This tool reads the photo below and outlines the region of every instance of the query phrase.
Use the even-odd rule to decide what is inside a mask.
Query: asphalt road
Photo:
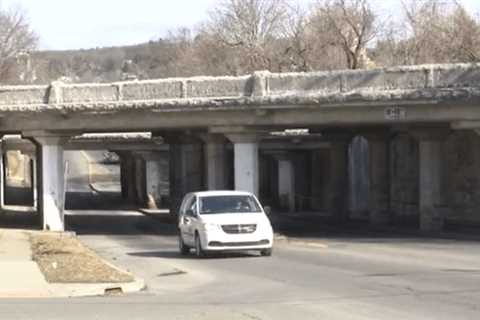
[[[105,212],[101,215],[89,211],[89,215],[68,217],[70,227],[78,232],[82,241],[118,265],[128,269],[146,280],[148,287],[146,291],[128,296],[48,300],[0,300],[0,319],[253,319],[480,319],[480,243],[449,240],[431,240],[389,236],[382,238],[336,236],[331,234],[315,241],[328,244],[328,248],[311,247],[304,244],[291,244],[281,241],[276,243],[273,257],[260,257],[254,253],[211,257],[206,259],[184,258],[177,254],[175,229],[140,215],[124,213],[118,217],[114,212]]]

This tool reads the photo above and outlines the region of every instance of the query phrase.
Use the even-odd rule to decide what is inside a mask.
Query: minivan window
[[[214,214],[237,213],[257,213],[262,211],[254,197],[247,195],[226,195],[224,196],[208,196],[199,198],[200,214]]]
[[[197,212],[197,204],[196,197],[194,197],[194,201],[193,202],[190,206],[189,208],[196,216]]]

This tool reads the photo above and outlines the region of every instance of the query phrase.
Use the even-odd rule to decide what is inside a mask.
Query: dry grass
[[[107,263],[99,257],[75,238],[57,234],[38,234],[32,233],[30,236],[32,250],[33,260],[36,261],[48,282],[53,283],[109,283],[130,282],[134,280],[131,274],[118,270]]]

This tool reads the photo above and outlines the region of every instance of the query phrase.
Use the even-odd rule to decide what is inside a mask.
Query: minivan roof
[[[253,194],[249,192],[244,191],[228,190],[216,190],[214,191],[205,191],[195,192],[191,193],[193,194],[200,197],[215,196],[219,196],[238,195],[248,195],[252,196]]]

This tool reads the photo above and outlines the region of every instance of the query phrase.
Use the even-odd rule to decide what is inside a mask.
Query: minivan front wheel
[[[180,231],[178,238],[178,240],[179,250],[181,255],[186,255],[190,252],[190,248],[184,244],[183,238]]]
[[[267,248],[269,249],[264,249],[260,251],[261,255],[264,256],[271,256],[272,254],[272,248]]]
[[[205,256],[205,251],[202,249],[200,237],[197,232],[195,236],[195,246],[196,256],[199,258],[201,258]]]

